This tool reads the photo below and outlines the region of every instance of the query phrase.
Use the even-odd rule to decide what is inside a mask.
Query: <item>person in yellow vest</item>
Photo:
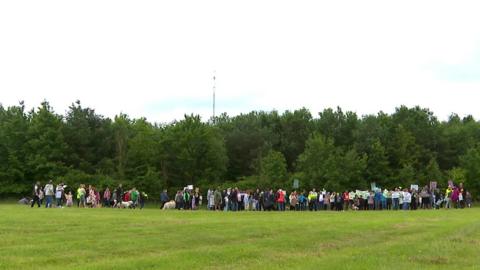
[[[451,208],[451,198],[453,191],[452,187],[450,186],[448,186],[447,190],[446,188],[445,197],[445,208],[447,209]]]

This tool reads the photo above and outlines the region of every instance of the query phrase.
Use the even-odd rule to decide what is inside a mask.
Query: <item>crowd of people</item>
[[[122,184],[120,184],[112,191],[107,187],[102,191],[98,190],[95,186],[89,185],[87,187],[82,183],[72,194],[72,189],[63,183],[59,183],[55,188],[53,182],[51,179],[44,187],[38,181],[33,188],[33,199],[25,199],[20,200],[24,203],[28,202],[33,208],[36,204],[39,207],[45,203],[45,207],[48,208],[56,207],[57,208],[70,207],[74,206],[74,201],[76,202],[76,206],[80,208],[94,208],[103,207],[126,208],[138,208],[143,209],[145,205],[145,201],[148,197],[147,193],[138,191],[135,187],[129,190],[124,191]]]
[[[426,186],[419,190],[410,188],[395,188],[391,190],[376,188],[375,190],[359,191],[330,192],[325,190],[319,191],[315,190],[298,192],[294,190],[290,193],[281,189],[275,191],[269,190],[241,191],[237,188],[208,190],[206,196],[207,209],[211,210],[234,211],[287,211],[313,211],[328,210],[335,211],[358,210],[406,210],[452,208],[472,208],[472,196],[460,183],[458,186],[450,185],[444,190],[432,189]],[[185,189],[177,191],[174,200],[170,201],[165,189],[162,193],[161,200],[163,209],[176,209],[193,210],[198,209],[203,200],[198,189],[192,190]]]
[[[358,210],[406,210],[452,208],[472,208],[472,195],[464,187],[462,182],[457,187],[452,183],[444,190],[427,186],[420,188],[403,188],[398,187],[390,190],[377,188],[368,191],[356,190],[337,192],[313,189],[307,192],[294,190],[290,192],[280,189],[276,191],[271,189],[263,190],[258,189],[254,191],[250,190],[242,191],[237,188],[219,189],[208,189],[205,200],[207,209],[221,211],[313,211],[328,210],[335,211]],[[134,187],[125,191],[121,183],[111,191],[108,186],[101,191],[94,186],[81,184],[74,190],[63,183],[55,185],[51,179],[44,187],[38,181],[33,188],[33,199],[21,199],[23,203],[41,207],[44,203],[46,208],[55,207],[59,208],[76,206],[80,208],[92,208],[103,207],[143,209],[148,195],[144,192],[139,191]],[[178,190],[171,200],[166,189],[160,193],[161,209],[196,210],[201,208],[204,200],[199,188],[186,188]]]

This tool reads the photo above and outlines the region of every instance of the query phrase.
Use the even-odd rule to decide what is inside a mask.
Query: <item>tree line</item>
[[[27,112],[24,104],[6,107],[0,105],[0,194],[7,195],[28,194],[36,180],[44,183],[48,180],[63,181],[72,187],[84,182],[101,187],[123,184],[158,195],[163,188],[177,189],[191,184],[202,188],[236,186],[243,188],[270,187],[292,188],[292,179],[299,179],[300,189],[316,187],[339,191],[354,189],[367,189],[372,181],[384,188],[414,184],[424,185],[436,180],[440,186],[446,186],[447,181],[463,182],[476,198],[480,192],[480,124],[472,116],[460,117],[454,113],[445,121],[439,121],[430,110],[424,108],[400,106],[391,114],[382,113],[360,116],[353,112],[329,108],[315,115],[305,108],[281,113],[258,111],[232,116],[224,114],[204,122],[198,115],[185,115],[184,119],[167,123],[150,123],[145,118],[133,119],[125,114],[120,114],[111,119],[98,114],[91,108],[84,108],[79,101],[72,104],[64,115],[57,114],[46,100],[37,108]]]

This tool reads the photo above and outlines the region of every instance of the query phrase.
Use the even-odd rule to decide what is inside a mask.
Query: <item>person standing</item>
[[[194,210],[198,210],[198,209],[200,205],[200,193],[199,188],[196,188],[194,192],[193,191],[192,201],[192,205],[191,209]]]
[[[238,209],[238,190],[239,189],[235,188],[230,192],[229,199],[229,201],[231,205],[231,211],[237,211]]]
[[[89,186],[89,195],[87,200],[87,204],[89,202],[91,208],[96,208],[97,204],[96,203],[97,201],[95,189],[93,186]]]
[[[274,199],[272,201],[272,198],[274,198],[273,191],[272,190],[268,191],[268,190],[264,192],[263,202],[264,210],[265,211],[271,211],[273,208],[273,203]]]
[[[472,197],[470,192],[468,191],[466,191],[466,207],[471,208],[472,206]]]
[[[145,205],[145,201],[148,199],[148,195],[144,192],[142,191],[141,193],[139,190],[139,194],[138,198],[140,209],[143,209]]]
[[[36,182],[33,189],[33,199],[31,205],[32,209],[35,203],[37,203],[38,207],[40,207],[41,206],[40,201],[41,192],[42,188],[40,184],[40,182]]]
[[[73,196],[71,192],[71,190],[69,193],[65,195],[66,201],[66,206],[68,207],[72,207],[73,203]]]
[[[213,200],[213,190],[211,190],[210,187],[207,191],[207,209],[209,210],[213,210],[214,203]]]
[[[131,191],[130,198],[130,199],[133,203],[133,208],[135,209],[138,205],[139,192],[137,190],[135,186]]]
[[[388,190],[386,189],[384,189],[383,193],[382,191],[381,202],[381,208],[382,210],[386,210],[387,208],[387,198]]]
[[[445,204],[445,208],[447,209],[451,208],[451,199],[453,191],[451,186],[448,186],[445,193],[445,199],[444,197]]]
[[[218,188],[214,191],[214,210],[221,210],[222,198],[222,193],[220,191],[220,187],[216,187]]]
[[[112,193],[111,200],[111,204],[113,208],[117,207],[117,205],[116,205],[118,200],[117,199],[117,189],[115,188]]]
[[[464,207],[465,209],[465,200],[466,194],[465,190],[463,186],[463,183],[460,183],[459,186],[459,196],[458,194],[459,207],[463,209]]]
[[[249,211],[251,208],[250,209],[251,203],[251,192],[246,192],[243,197],[243,202],[245,211]]]
[[[412,210],[417,210],[417,209],[419,205],[418,206],[419,198],[419,194],[414,190],[412,190],[411,195],[411,202],[410,206]]]
[[[316,189],[311,189],[313,190],[309,193],[308,198],[310,211],[317,211],[318,209],[318,192],[317,194]]]
[[[350,198],[349,193],[346,189],[343,194],[342,194],[344,206],[343,205],[343,210],[346,210],[346,212],[349,208],[350,202]]]
[[[318,194],[318,210],[321,211],[319,210],[324,210],[324,206],[325,194],[325,190],[321,191],[319,191]]]
[[[179,210],[183,210],[184,206],[184,197],[181,190],[178,190],[175,197],[176,209]]]
[[[169,201],[169,197],[168,194],[167,189],[164,189],[160,195],[160,204],[161,202],[160,208],[163,209],[164,205]]]
[[[56,206],[59,207],[63,207],[64,187],[65,188],[63,183],[61,183],[57,185],[55,192]]]
[[[81,184],[77,190],[77,194],[78,206],[79,207],[85,208],[86,206],[86,191],[83,184]]]
[[[391,210],[392,208],[392,193],[391,191],[387,191],[386,198],[387,199],[386,208],[387,210]]]
[[[52,182],[54,181],[50,180],[49,181],[47,185],[46,184],[44,190],[46,201],[46,208],[51,208],[52,206],[53,199],[54,193],[54,188]]]
[[[380,189],[378,189],[373,192],[375,192],[374,194],[375,210],[381,210],[382,198],[382,193]]]
[[[260,197],[260,193],[259,189],[256,189],[252,196],[252,210],[259,211],[260,211],[260,202],[259,204]]]
[[[290,211],[297,211],[299,210],[298,203],[298,198],[296,190],[292,192],[289,197],[290,207]]]
[[[103,194],[103,201],[104,207],[110,207],[111,193],[108,186],[107,188],[106,186],[106,188]]]
[[[411,201],[411,194],[408,190],[408,189],[405,188],[403,194],[403,210],[409,210]]]
[[[398,188],[394,188],[396,189],[392,192],[391,196],[393,204],[393,209],[395,210],[399,210],[399,203],[400,193]]]
[[[241,211],[244,210],[243,207],[243,193],[238,190],[240,189],[236,188],[237,194],[237,211]]]
[[[123,200],[123,196],[124,194],[122,185],[121,182],[117,188],[117,202],[114,204],[118,205],[122,205],[121,204]]]
[[[285,211],[285,194],[282,189],[279,189],[277,192],[277,210],[280,211]]]
[[[453,204],[455,209],[459,208],[459,191],[458,187],[454,187],[453,190],[451,198],[451,200]]]
[[[324,192],[323,197],[324,195],[324,210],[329,210],[330,206],[330,192]]]
[[[339,192],[337,193],[336,194],[335,200],[336,204],[336,211],[343,211],[343,195]]]
[[[183,194],[184,210],[187,210],[191,208],[191,194],[189,190],[185,188]]]
[[[368,210],[373,210],[374,208],[374,201],[375,203],[374,196],[375,196],[374,192],[371,191],[368,196],[368,200],[367,198],[368,204]]]

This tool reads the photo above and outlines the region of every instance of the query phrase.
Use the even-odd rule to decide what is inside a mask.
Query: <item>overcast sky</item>
[[[462,116],[470,113],[480,119],[480,1],[298,1],[245,1],[181,1],[101,1],[37,1],[2,0],[0,4],[0,102],[5,106],[14,105],[23,99],[29,108],[38,106],[42,100],[47,99],[58,113],[64,114],[70,104],[78,99],[86,106],[93,107],[98,113],[111,117],[121,112],[137,117],[145,116],[152,121],[168,122],[182,117],[184,113],[201,114],[206,120],[211,114],[212,77],[215,69],[217,80],[217,111],[233,115],[254,110],[291,110],[305,106],[315,114],[327,107],[341,106],[345,110],[352,110],[361,115],[380,111],[391,112],[401,104],[428,107],[442,120],[454,111]]]

